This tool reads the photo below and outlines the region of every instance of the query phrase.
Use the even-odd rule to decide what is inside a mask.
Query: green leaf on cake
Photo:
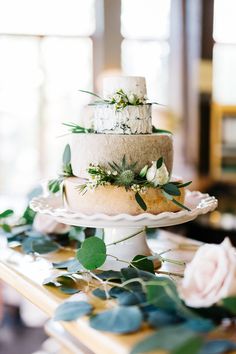
[[[169,195],[180,196],[181,193],[176,185],[171,183],[166,183],[168,184],[163,185],[163,187],[162,187],[166,193],[171,194]]]
[[[142,313],[138,306],[116,306],[115,308],[103,312],[93,316],[90,319],[90,326],[95,329],[105,331],[122,334],[123,333],[131,333],[136,331],[140,329],[142,323],[143,317]]]
[[[158,169],[162,166],[164,158],[163,160],[163,157],[161,157],[157,160],[156,164],[156,168]]]
[[[104,241],[97,237],[90,237],[83,242],[81,247],[77,252],[76,256],[79,261],[85,269],[92,270],[97,268],[103,265],[106,259],[106,246],[104,242]]]
[[[147,210],[147,206],[143,199],[139,193],[140,192],[136,192],[135,195],[136,202],[138,203],[141,208],[145,211]]]
[[[93,308],[92,305],[87,302],[83,301],[67,301],[62,304],[57,308],[55,312],[54,319],[56,321],[72,321],[77,319],[83,316],[87,315],[91,313]]]
[[[161,133],[159,134],[164,133],[171,134],[172,136],[173,133],[167,130],[161,129],[159,129],[154,126],[152,126],[152,133]]]
[[[14,210],[8,209],[4,211],[5,212],[0,213],[0,219],[6,218],[12,216],[14,212],[12,211]]]
[[[70,146],[71,145],[67,144],[64,150],[63,155],[63,165],[67,165],[70,164],[71,160],[71,151]]]
[[[186,206],[175,199],[173,197],[172,202],[183,209],[185,209],[187,211],[191,211],[191,209],[190,209]]]

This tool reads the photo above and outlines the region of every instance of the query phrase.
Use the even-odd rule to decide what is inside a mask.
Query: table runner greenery
[[[34,230],[33,224],[35,213],[28,207],[13,227],[10,223],[13,211],[7,210],[0,213],[0,220],[1,232],[7,239],[10,246],[16,244],[21,245],[22,252],[29,254],[43,254],[57,251],[64,248],[75,249],[75,257],[62,262],[52,264],[53,268],[58,269],[58,275],[44,281],[44,286],[53,287],[69,295],[75,294],[86,288],[89,293],[107,303],[107,310],[98,313],[89,301],[66,301],[56,309],[54,319],[60,321],[73,321],[85,315],[89,316],[89,325],[95,329],[119,334],[135,332],[141,330],[144,322],[155,331],[139,343],[131,350],[131,354],[145,353],[154,350],[163,349],[172,354],[216,354],[236,349],[236,343],[227,339],[209,339],[205,336],[214,331],[224,323],[225,328],[234,323],[236,316],[236,297],[225,298],[219,304],[206,308],[194,309],[185,305],[179,296],[173,275],[169,278],[159,270],[155,272],[152,261],[156,258],[162,262],[168,261],[183,265],[183,263],[165,258],[165,253],[157,254],[152,257],[138,255],[128,264],[124,261],[124,268],[119,271],[97,271],[109,255],[109,246],[104,243],[101,230],[96,230],[71,227],[70,231],[64,235],[50,235],[42,234]]]

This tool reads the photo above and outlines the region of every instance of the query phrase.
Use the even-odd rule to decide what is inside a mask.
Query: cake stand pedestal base
[[[104,241],[106,245],[108,255],[106,261],[100,269],[105,270],[119,270],[128,266],[129,264],[135,256],[140,255],[150,256],[152,253],[148,246],[147,241],[145,229],[142,227],[131,228],[123,227],[109,227],[104,229]],[[158,261],[154,265],[156,269],[162,264]]]

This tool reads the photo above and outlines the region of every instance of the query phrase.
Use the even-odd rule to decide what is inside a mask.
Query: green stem
[[[131,238],[136,236],[144,231],[144,229],[135,233],[120,240],[107,244],[106,243],[107,248],[109,246],[115,245],[122,242],[127,240]]]

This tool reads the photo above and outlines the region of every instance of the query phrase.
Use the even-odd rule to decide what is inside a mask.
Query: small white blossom
[[[163,185],[169,182],[169,174],[165,164],[163,162],[161,166],[161,167],[157,169],[156,165],[156,161],[155,160],[152,164],[152,165],[148,170],[146,176],[147,181],[153,183],[154,186]]]
[[[111,173],[115,176],[117,176],[118,172],[116,171],[114,171]]]

